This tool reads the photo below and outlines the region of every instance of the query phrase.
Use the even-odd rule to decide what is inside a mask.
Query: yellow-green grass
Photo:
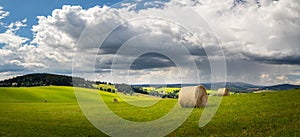
[[[214,90],[206,90],[207,94],[213,94],[217,92]]]
[[[223,97],[222,103],[213,119],[205,127],[199,128],[198,125],[203,108],[195,109],[192,114],[183,125],[173,132],[168,136],[300,136],[300,90],[290,90],[278,92],[254,94],[245,94]],[[81,111],[77,103],[73,87],[56,87],[15,88],[0,88],[0,136],[105,136],[100,132],[88,122]],[[169,112],[177,101],[176,99],[163,99],[153,106],[149,107],[138,107],[129,105],[115,94],[91,89],[82,89],[89,93],[99,92],[102,97],[111,110],[123,118],[133,121],[149,121],[157,119]],[[126,96],[130,98],[132,102],[141,100],[148,101],[153,101],[153,98],[149,98],[145,96]],[[115,104],[112,98],[117,98],[121,101]],[[210,98],[216,98],[216,96],[210,96]],[[121,97],[125,96],[121,94]],[[44,102],[46,100],[49,102]]]
[[[143,90],[149,92],[157,89],[154,87],[142,87]]]
[[[167,93],[171,93],[177,90],[180,90],[182,88],[178,88],[164,87],[159,88],[153,87],[143,87],[142,89],[145,91],[149,92],[154,91]]]
[[[76,98],[74,95],[74,89],[70,87],[66,87],[60,86],[62,87],[54,86],[51,86],[47,87],[41,87],[21,88],[0,88],[0,102],[3,103],[28,103],[32,102],[36,103],[39,102],[43,102],[46,100],[49,102],[76,102]]]
[[[177,88],[165,87],[161,87],[163,88],[159,88],[155,90],[159,92],[172,93],[177,90],[179,91],[181,88]]]
[[[207,92],[207,94],[212,95],[216,95],[217,94],[217,90],[206,90]],[[236,93],[232,92],[229,92],[230,95],[234,95]]]

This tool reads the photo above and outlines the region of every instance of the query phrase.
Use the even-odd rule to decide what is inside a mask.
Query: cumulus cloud
[[[2,19],[8,16],[9,16],[9,12],[3,10],[3,7],[0,6],[0,27],[5,28],[6,30],[5,32],[1,33],[0,34],[0,43],[7,45],[9,45],[4,48],[19,47],[29,39],[26,38],[17,36],[15,33],[18,30],[22,27],[24,27],[27,25],[25,24],[27,20],[25,19],[21,21],[17,21],[12,23],[9,24],[11,25],[5,25],[5,23],[2,23],[1,20]]]
[[[0,76],[1,77],[6,77],[10,74],[18,74],[18,72],[20,72],[24,71],[25,67],[23,65],[25,64],[24,57],[25,53],[22,50],[23,45],[27,40],[28,42],[28,38],[17,36],[15,32],[21,28],[26,26],[26,19],[23,20],[14,22],[9,25],[5,25],[5,23],[1,23],[1,27],[7,30],[4,31],[6,32],[0,33],[0,43],[4,45],[0,50],[0,57],[1,55],[0,62],[0,73],[5,76]],[[5,11],[4,12],[2,7],[0,7],[0,19],[2,19],[8,16],[10,12]]]
[[[300,65],[299,58],[300,58],[299,54],[300,48],[299,49],[300,35],[300,10],[299,12],[300,2],[296,0],[286,1],[282,1],[262,0],[260,6],[255,3],[251,3],[251,0],[242,2],[248,4],[239,4],[232,6],[229,1],[219,2],[212,2],[209,0],[204,0],[203,5],[194,8],[200,12],[215,29],[217,34],[219,35],[222,40],[227,57],[238,58],[242,58],[247,60],[251,60],[269,64],[283,64]],[[217,5],[213,9],[212,5]],[[235,53],[239,53],[238,57]]]
[[[5,11],[4,11],[2,6],[0,6],[0,20],[8,16],[9,14],[9,12]]]
[[[21,21],[17,21],[12,23],[9,23],[11,24],[5,27],[9,28],[7,30],[7,32],[11,33],[15,33],[17,31],[22,27],[26,27],[27,25],[26,26],[27,19],[26,18]]]
[[[293,84],[300,85],[300,79],[296,79],[295,83]]]

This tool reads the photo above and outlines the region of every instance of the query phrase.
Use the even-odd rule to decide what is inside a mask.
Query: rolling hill
[[[300,88],[300,85],[296,85],[286,84],[281,84],[281,85],[267,86],[262,88],[262,90],[286,90]]]

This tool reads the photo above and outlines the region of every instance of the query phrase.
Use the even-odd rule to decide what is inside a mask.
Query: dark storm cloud
[[[107,70],[103,69],[97,69],[96,68],[95,73],[110,73],[112,71],[109,69],[105,69]]]
[[[205,49],[201,47],[195,46],[186,46],[191,55],[203,56],[207,56],[206,53]]]
[[[133,28],[125,24],[120,26],[110,33],[103,43],[100,47],[97,59],[96,67],[97,71],[102,72],[107,72],[108,69],[111,69],[112,64],[116,54],[125,43],[133,39],[134,39],[134,43],[130,43],[136,46],[130,46],[130,49],[126,48],[126,52],[117,53],[119,57],[125,59],[131,57],[137,53],[159,49],[163,51],[167,50],[171,51],[172,55],[183,62],[188,61],[190,57],[197,56],[206,56],[206,49],[198,45],[192,45],[189,43],[180,42],[180,34],[172,34],[168,37],[156,35],[151,35],[152,31],[151,29],[147,28],[133,27]],[[135,60],[131,65],[131,69],[137,70],[159,68],[166,68],[170,67],[175,66],[173,62],[167,57],[161,54],[155,53],[150,52],[142,55]],[[181,50],[177,49],[175,45],[185,46],[185,48],[188,52],[188,55]],[[122,69],[122,61],[118,64],[114,64],[120,69]],[[161,43],[165,43],[167,45],[160,46]],[[135,40],[136,36],[141,36],[141,37],[136,39]],[[144,35],[144,34],[148,36],[142,36],[140,35]]]
[[[282,56],[267,56],[257,55],[249,53],[244,53],[246,52],[242,53],[242,55],[244,55],[247,59],[258,62],[269,64],[277,64],[282,65],[280,64],[289,65],[300,65],[300,55],[296,55]]]
[[[130,69],[135,70],[151,69],[156,68],[167,68],[175,65],[169,58],[163,55],[158,53],[154,53],[150,52],[151,53],[147,53],[140,56],[135,59],[130,66]],[[107,58],[103,57],[97,58],[97,62],[95,66],[96,70],[96,72],[103,72],[101,73],[109,72],[112,67],[113,63],[113,55],[110,56],[112,56],[111,58]],[[121,69],[128,69],[122,67],[124,64],[123,65],[120,61],[119,64],[113,64],[121,67],[120,68]],[[126,57],[123,58],[126,59]],[[126,63],[128,63],[127,61]]]
[[[164,68],[174,66],[176,65],[167,57],[163,55],[156,53],[148,53],[141,56],[137,59],[135,60],[131,66],[131,69],[136,70],[150,69],[155,68]]]
[[[120,26],[111,32],[100,47],[100,54],[115,54],[122,45],[131,38],[137,35],[143,33],[147,33],[144,31],[140,30],[128,29],[126,26],[122,25]]]
[[[99,50],[99,54],[114,54],[118,51],[121,46],[129,40],[137,36],[145,34],[149,34],[153,33],[153,32],[152,28],[134,27],[131,26],[127,24],[123,24],[118,27],[111,32],[104,41]],[[204,56],[206,56],[206,50],[210,50],[208,49],[204,49],[201,45],[193,45],[187,41],[180,43],[184,45],[191,55]],[[165,34],[167,34],[178,42],[182,40],[181,38],[181,34],[179,32],[178,34],[173,32],[169,28],[165,29],[161,29],[163,30]],[[144,46],[140,44],[141,48]],[[153,44],[155,44],[155,41],[153,41]],[[141,43],[136,43],[137,45]],[[213,48],[213,46],[210,47]],[[213,49],[212,49],[211,50],[215,50]]]

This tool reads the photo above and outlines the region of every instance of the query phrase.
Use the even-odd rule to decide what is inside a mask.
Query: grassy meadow
[[[213,119],[205,127],[199,128],[198,125],[200,116],[203,110],[203,108],[193,110],[192,115],[177,129],[167,136],[300,136],[300,89],[266,93],[231,95],[223,98],[222,103]],[[51,86],[47,87],[15,88],[0,88],[0,136],[106,136],[92,126],[86,118],[79,107],[75,96],[73,87],[66,87]],[[149,121],[157,119],[169,112],[178,99],[161,99],[154,105],[150,107],[137,107],[128,104],[115,94],[91,89],[83,89],[87,92],[99,92],[106,103],[112,111],[121,117],[133,121]],[[143,100],[146,102],[159,100],[158,98],[143,96],[128,96],[120,94],[121,97],[128,101]],[[117,97],[119,102],[115,104],[112,100]]]
[[[177,90],[180,90],[182,88],[178,88],[164,87],[157,88],[155,87],[143,87],[143,90],[148,92],[148,93],[152,91],[156,91],[160,92],[171,93]]]

